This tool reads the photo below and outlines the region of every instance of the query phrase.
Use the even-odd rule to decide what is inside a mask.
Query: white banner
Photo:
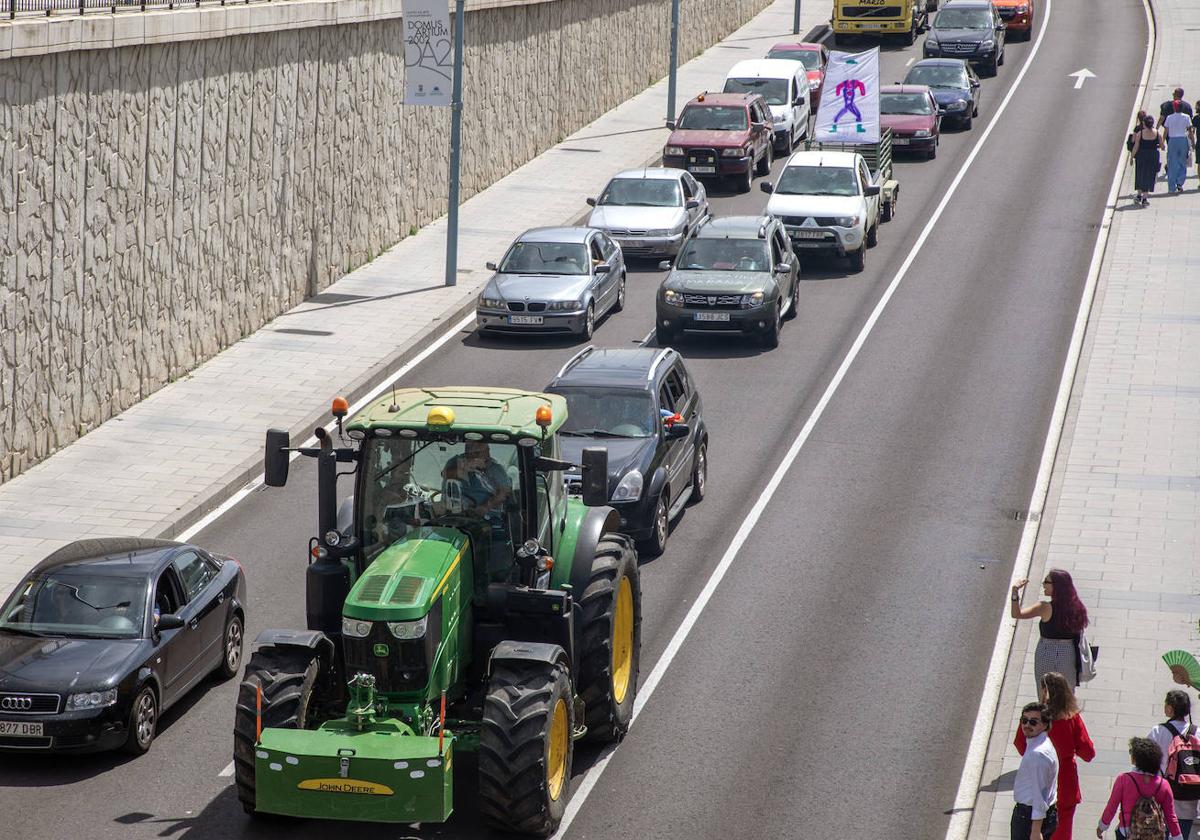
[[[879,47],[868,51],[859,53],[831,52],[816,121],[815,140],[824,143],[874,144],[880,140],[879,98]]]
[[[402,0],[405,68],[405,105],[449,106],[451,102],[453,63],[453,42],[449,19],[449,5],[447,0]]]

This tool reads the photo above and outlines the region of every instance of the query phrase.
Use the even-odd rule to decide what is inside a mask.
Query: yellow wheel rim
[[[612,677],[614,701],[618,704],[623,703],[629,691],[632,673],[634,608],[631,584],[628,577],[622,577],[619,585],[613,622],[612,657]]]
[[[565,700],[560,697],[554,706],[551,722],[548,754],[547,775],[548,791],[551,800],[557,801],[562,793],[566,776],[567,754],[570,738],[568,727],[568,714]]]

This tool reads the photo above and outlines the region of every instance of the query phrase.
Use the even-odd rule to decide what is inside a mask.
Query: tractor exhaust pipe
[[[318,531],[314,561],[308,566],[306,576],[306,608],[308,629],[321,631],[333,639],[340,639],[341,629],[342,607],[350,589],[350,571],[340,560],[336,545],[329,545],[328,535],[337,533],[337,470],[338,454],[332,445],[332,440],[324,428],[317,428],[316,433],[320,448],[317,454],[318,505]]]

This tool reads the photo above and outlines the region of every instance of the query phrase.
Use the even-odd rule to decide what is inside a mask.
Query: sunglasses
[[[1020,717],[1020,724],[1023,726],[1040,726],[1043,722],[1040,718],[1036,718]]]

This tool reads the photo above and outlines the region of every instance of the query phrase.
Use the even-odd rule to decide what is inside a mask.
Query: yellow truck
[[[913,45],[918,34],[928,28],[928,12],[937,8],[937,0],[834,0],[832,17],[830,23],[833,34],[833,41],[836,46],[843,46],[856,36],[879,38],[886,36],[898,36],[904,45]]]

